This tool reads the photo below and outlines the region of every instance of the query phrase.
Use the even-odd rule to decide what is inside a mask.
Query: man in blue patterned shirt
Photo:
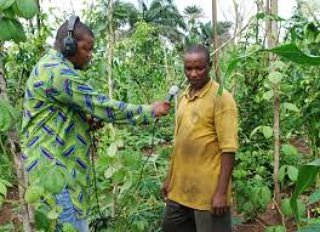
[[[77,19],[74,25],[73,38],[76,43],[76,52],[72,55],[61,55],[65,45],[64,40],[68,35],[68,22],[64,23],[58,30],[55,43],[55,50],[50,50],[35,66],[27,82],[24,101],[23,124],[22,132],[23,136],[22,146],[23,150],[23,157],[30,181],[29,196],[36,192],[41,200],[41,205],[37,200],[36,208],[41,209],[46,206],[52,212],[60,213],[57,224],[69,223],[79,231],[88,232],[88,226],[85,219],[89,208],[88,195],[90,184],[90,146],[91,142],[90,131],[90,126],[86,118],[88,114],[95,118],[108,122],[115,123],[148,124],[156,117],[164,116],[168,113],[170,106],[168,102],[156,102],[151,105],[134,105],[113,100],[102,94],[86,83],[78,70],[83,68],[91,61],[94,38],[92,31],[84,24]],[[55,224],[50,230],[59,231]]]

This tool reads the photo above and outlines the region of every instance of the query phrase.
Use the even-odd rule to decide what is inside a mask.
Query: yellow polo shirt
[[[221,168],[221,154],[224,152],[236,152],[238,146],[237,125],[237,109],[236,104],[232,96],[229,92],[225,91],[220,95],[217,94],[219,86],[215,81],[209,81],[196,95],[191,98],[188,89],[183,93],[179,101],[178,106],[173,152],[171,157],[170,174],[170,180],[168,198],[171,200],[191,208],[202,210],[212,210],[212,199],[218,184],[219,176]],[[230,205],[231,199],[231,183],[229,183],[228,199]]]

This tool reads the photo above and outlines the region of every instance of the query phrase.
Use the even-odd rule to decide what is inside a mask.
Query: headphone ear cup
[[[69,37],[66,37],[63,42],[63,47],[62,52],[64,56],[65,57],[72,56],[76,54],[77,48],[77,44],[75,40]]]

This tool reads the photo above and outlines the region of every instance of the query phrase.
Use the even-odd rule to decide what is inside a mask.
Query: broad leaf
[[[320,189],[317,190],[310,195],[308,203],[311,204],[315,203],[319,201],[320,201]]]
[[[299,170],[299,172],[297,180],[295,189],[292,195],[292,197],[290,203],[296,218],[299,222],[300,218],[297,202],[297,199],[300,194],[314,182],[317,175],[319,171],[319,167],[318,166],[308,165],[303,165]]]
[[[288,165],[282,165],[279,170],[279,181],[282,183],[284,180],[286,172],[287,166]]]
[[[51,193],[56,194],[62,193],[61,192],[65,186],[66,181],[65,180],[63,175],[60,169],[58,168],[54,168],[50,167],[52,168],[46,173],[48,174],[44,175],[43,176],[42,182],[45,189],[46,190]]]
[[[272,137],[273,133],[273,129],[269,126],[263,126],[262,128],[262,132],[264,136],[264,137],[268,139],[268,138]]]
[[[273,98],[274,94],[274,91],[272,90],[268,90],[270,91],[265,92],[262,97],[264,99],[268,101],[269,101]]]
[[[289,156],[296,156],[298,153],[297,149],[293,146],[289,144],[286,144],[282,145],[281,151],[286,155]]]
[[[2,207],[4,200],[4,198],[1,194],[0,196],[0,208]]]
[[[259,192],[260,192],[259,197],[259,202],[262,203],[260,204],[264,206],[268,204],[268,203],[271,199],[271,193],[270,189],[266,186],[265,186],[261,188]]]
[[[302,51],[294,44],[286,44],[271,49],[265,50],[274,53],[295,63],[296,63],[303,65],[320,65],[320,56],[315,56],[307,54]]]
[[[287,173],[290,180],[294,182],[297,181],[299,170],[295,167],[290,165],[290,166],[287,167]]]
[[[296,105],[291,103],[285,102],[284,104],[283,102],[283,107],[287,110],[295,112],[299,112],[299,110]]]
[[[116,155],[118,148],[118,146],[116,142],[112,142],[114,143],[111,143],[107,150],[107,152],[108,156],[113,157]]]
[[[0,11],[6,10],[8,8],[12,6],[12,4],[16,1],[14,0],[0,0]]]
[[[38,7],[36,2],[34,1],[36,0],[16,0],[16,2],[14,6],[14,8],[17,14],[18,15],[24,18],[29,19],[30,19],[35,16],[35,15],[38,11]]]
[[[282,79],[282,75],[283,76],[280,72],[274,71],[275,72],[271,72],[268,77],[269,81],[273,84],[276,85],[280,83]]]
[[[5,185],[0,181],[0,194],[2,194],[5,198],[7,194],[7,189]]]
[[[293,215],[293,213],[290,203],[290,199],[284,199],[282,202],[281,206],[281,210],[284,215],[289,217]]]
[[[27,203],[38,203],[40,202],[40,198],[42,197],[44,193],[44,189],[42,187],[38,186],[34,185],[36,186],[30,186],[27,190],[25,194],[25,199]]]
[[[12,40],[16,42],[25,41],[26,39],[25,32],[24,34],[23,28],[20,22],[19,22],[15,19],[10,18],[6,17],[2,17],[1,19],[0,17],[0,41],[7,41]]]

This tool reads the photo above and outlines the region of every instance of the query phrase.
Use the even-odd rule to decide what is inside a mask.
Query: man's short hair
[[[209,49],[207,46],[199,44],[194,44],[189,46],[185,49],[184,54],[196,53],[200,53],[204,54],[205,58],[209,65],[210,63],[211,65],[211,61]]]
[[[73,39],[77,42],[81,40],[84,34],[87,34],[94,38],[94,35],[91,29],[85,24],[80,21],[77,21],[75,24],[75,28],[73,32]],[[56,35],[54,47],[59,51],[61,51],[63,46],[63,42],[64,40],[68,35],[68,20],[64,22],[59,28]]]

